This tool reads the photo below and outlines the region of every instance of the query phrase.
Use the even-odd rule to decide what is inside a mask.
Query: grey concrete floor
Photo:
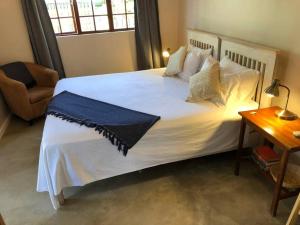
[[[53,210],[47,193],[39,193],[35,192],[37,172],[39,149],[44,121],[40,120],[31,127],[17,118],[13,118],[8,131],[0,142],[0,211],[6,221],[7,225],[139,225],[180,225],[270,225],[285,224],[295,198],[281,201],[276,218],[271,217],[269,210],[272,197],[273,185],[261,175],[256,166],[250,161],[243,162],[241,176],[236,178],[233,174],[233,163],[234,155],[230,153],[190,160],[157,167],[93,183],[81,188],[71,188],[66,190],[66,205],[58,211]]]

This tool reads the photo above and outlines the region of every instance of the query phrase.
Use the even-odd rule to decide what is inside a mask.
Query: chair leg
[[[34,123],[34,119],[33,119],[29,121],[28,120],[29,126],[33,126]]]
[[[299,216],[300,204],[300,193],[297,199],[290,215],[286,225],[295,225],[297,220],[298,214]]]

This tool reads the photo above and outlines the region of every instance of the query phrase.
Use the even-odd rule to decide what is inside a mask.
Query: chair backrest
[[[13,62],[15,63],[11,63],[1,66],[0,68],[3,72],[4,70],[5,75],[11,79],[24,83],[28,89],[29,88],[35,86],[36,83],[32,75],[26,66],[25,63],[19,62]]]

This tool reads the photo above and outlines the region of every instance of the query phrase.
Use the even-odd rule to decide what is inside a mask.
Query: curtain
[[[160,31],[159,20],[158,4],[157,0],[135,0],[135,35],[136,41],[137,61],[138,69],[141,70],[156,68],[162,67],[164,65],[162,55],[162,48]]]
[[[36,63],[55,70],[59,73],[60,78],[64,78],[65,74],[57,42],[48,11],[44,0],[21,0],[26,23],[33,52]]]

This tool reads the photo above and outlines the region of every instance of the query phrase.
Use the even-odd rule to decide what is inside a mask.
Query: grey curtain
[[[135,0],[135,35],[136,39],[137,61],[138,69],[141,70],[161,67],[164,65],[162,55],[162,48],[160,30],[159,19],[158,4],[157,0]]]
[[[64,78],[65,74],[59,50],[56,38],[48,12],[46,5],[44,0],[21,0],[24,14],[32,48],[36,63],[58,71],[60,78]]]

